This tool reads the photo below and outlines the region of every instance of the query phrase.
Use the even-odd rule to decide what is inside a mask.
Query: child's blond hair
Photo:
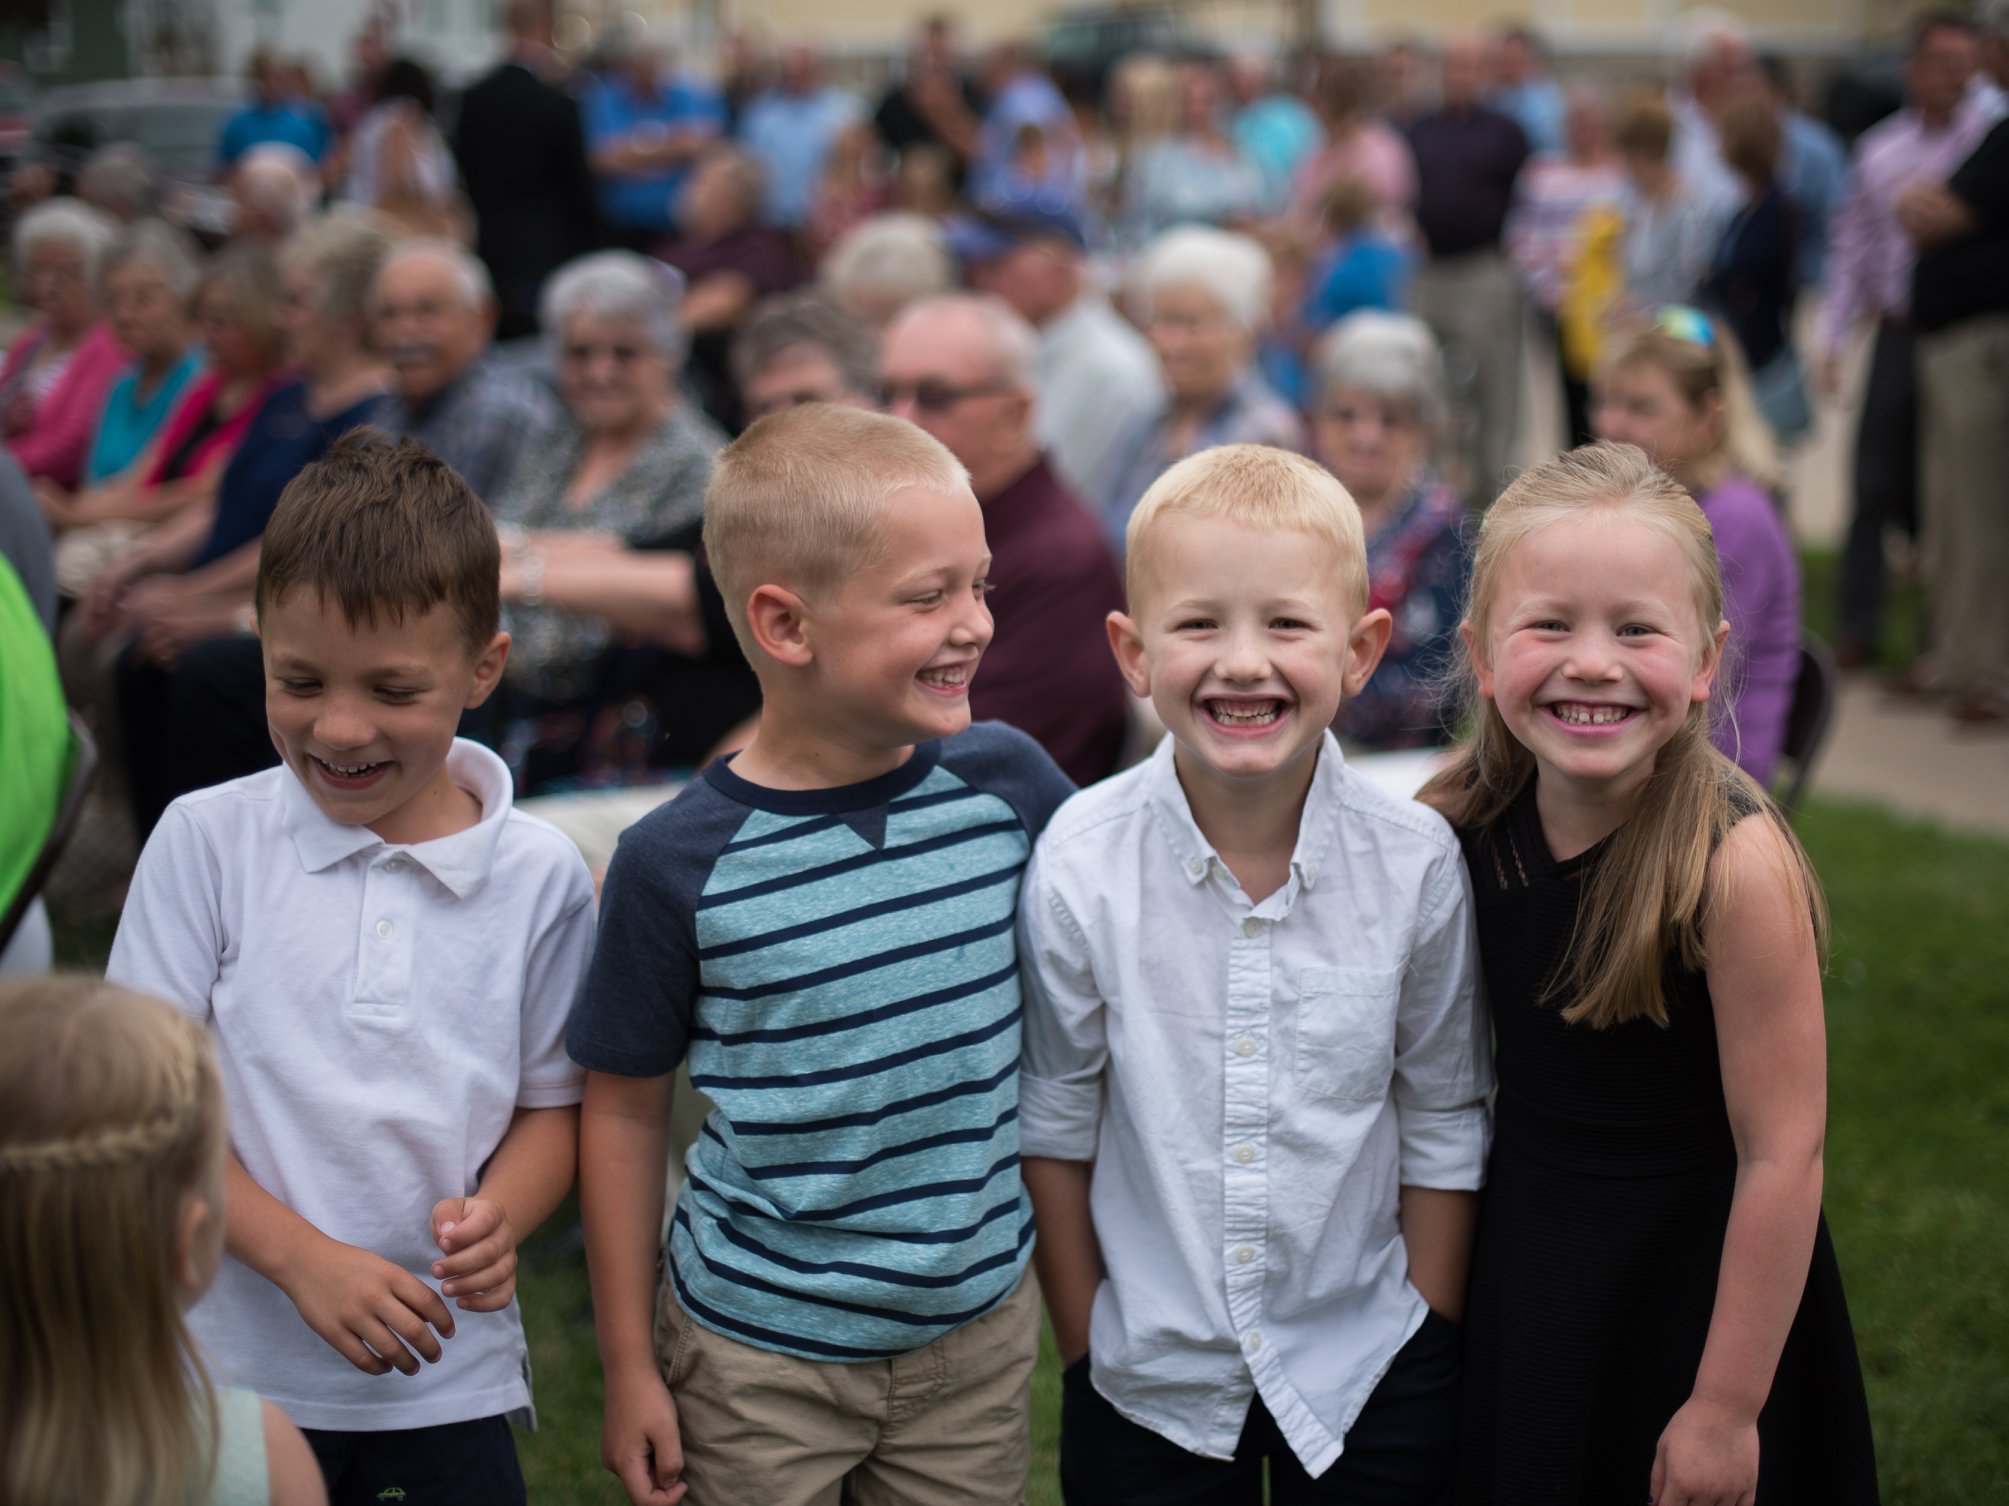
[[[907,488],[968,489],[968,472],[944,445],[905,420],[846,407],[811,403],[762,418],[718,455],[706,498],[703,542],[735,634],[751,660],[756,656],[746,620],[746,604],[756,587],[774,583],[810,599],[879,560],[886,541],[881,516],[890,499]]]
[[[1601,382],[1622,371],[1645,367],[1663,371],[1691,409],[1698,409],[1712,393],[1718,396],[1723,406],[1723,422],[1716,446],[1701,462],[1702,468],[1738,473],[1773,491],[1785,480],[1777,443],[1758,405],[1747,365],[1734,337],[1722,320],[1703,315],[1712,342],[1705,346],[1659,325],[1619,329],[1607,349],[1598,377]],[[1718,475],[1708,477],[1704,490],[1722,478]]]
[[[53,977],[0,985],[0,1236],[0,1500],[86,1506],[184,1506],[206,1494],[216,1462],[215,1392],[188,1337],[175,1282],[178,1232],[187,1195],[202,1186],[222,1148],[224,1113],[220,1075],[206,1031],[168,1005],[91,977]]]
[[[1710,743],[1710,705],[1700,702],[1658,753],[1654,767],[1587,886],[1567,955],[1550,985],[1548,999],[1567,999],[1563,1019],[1602,1028],[1640,1017],[1667,1024],[1661,978],[1670,958],[1689,970],[1704,967],[1710,859],[1741,810],[1758,810],[1775,822],[1796,860],[1785,880],[1798,891],[1813,919],[1817,948],[1825,944],[1826,919],[1818,885],[1804,852],[1763,789]],[[1711,637],[1723,616],[1723,586],[1710,524],[1689,494],[1636,447],[1603,442],[1570,451],[1519,476],[1485,513],[1475,553],[1466,618],[1470,635],[1492,653],[1490,634],[1504,564],[1518,545],[1550,524],[1598,509],[1621,510],[1674,541],[1689,572],[1700,632]],[[1494,703],[1480,697],[1468,647],[1461,658],[1472,729],[1453,761],[1417,797],[1463,828],[1487,829],[1501,818],[1536,776],[1536,759],[1512,734]]]
[[[1260,532],[1291,530],[1309,533],[1331,544],[1339,557],[1343,585],[1354,617],[1366,610],[1369,586],[1364,528],[1357,505],[1335,476],[1304,456],[1266,445],[1238,444],[1205,449],[1171,466],[1152,484],[1132,512],[1126,529],[1126,590],[1132,616],[1144,599],[1154,525],[1173,516],[1223,519]]]

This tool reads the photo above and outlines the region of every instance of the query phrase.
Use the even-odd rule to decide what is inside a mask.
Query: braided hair
[[[85,977],[52,977],[0,985],[0,1247],[0,1500],[83,1506],[168,1506],[201,1498],[214,1472],[215,1396],[186,1330],[181,1305],[191,1296],[177,1279],[185,1218],[195,1197],[220,1221],[223,1090],[204,1027],[160,1001]]]

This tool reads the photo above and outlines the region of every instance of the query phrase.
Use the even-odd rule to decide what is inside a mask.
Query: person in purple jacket
[[[1596,437],[1639,445],[1693,494],[1713,529],[1724,578],[1726,615],[1731,624],[1725,716],[1714,730],[1715,744],[1761,784],[1769,782],[1782,747],[1799,665],[1801,580],[1798,559],[1772,491],[1780,479],[1776,448],[1754,401],[1743,358],[1727,328],[1694,308],[1667,305],[1658,311],[1653,324],[1616,344],[1596,384],[1592,416]]]

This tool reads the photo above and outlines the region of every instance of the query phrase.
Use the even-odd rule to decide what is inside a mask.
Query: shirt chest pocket
[[[1386,1096],[1392,1076],[1395,1048],[1395,1020],[1402,970],[1357,970],[1308,968],[1301,970],[1296,1027],[1295,1070],[1300,1089],[1313,1096],[1350,1100],[1379,1100]]]

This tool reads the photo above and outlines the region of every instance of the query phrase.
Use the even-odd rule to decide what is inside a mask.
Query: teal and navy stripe
[[[692,1080],[718,1105],[694,1148],[669,1238],[670,1267],[681,1303],[706,1325],[751,1343],[827,1360],[867,1360],[908,1352],[988,1310],[1012,1290],[1031,1243],[1030,1211],[1018,1173],[1019,986],[1013,927],[1019,880],[1037,833],[1068,790],[1064,775],[1023,735],[987,724],[943,745],[923,745],[902,769],[870,784],[823,792],[775,792],[750,785],[721,766],[625,837],[608,879],[599,952],[569,1038],[574,1057],[593,1069],[649,1075],[669,1070],[687,1050]]]

